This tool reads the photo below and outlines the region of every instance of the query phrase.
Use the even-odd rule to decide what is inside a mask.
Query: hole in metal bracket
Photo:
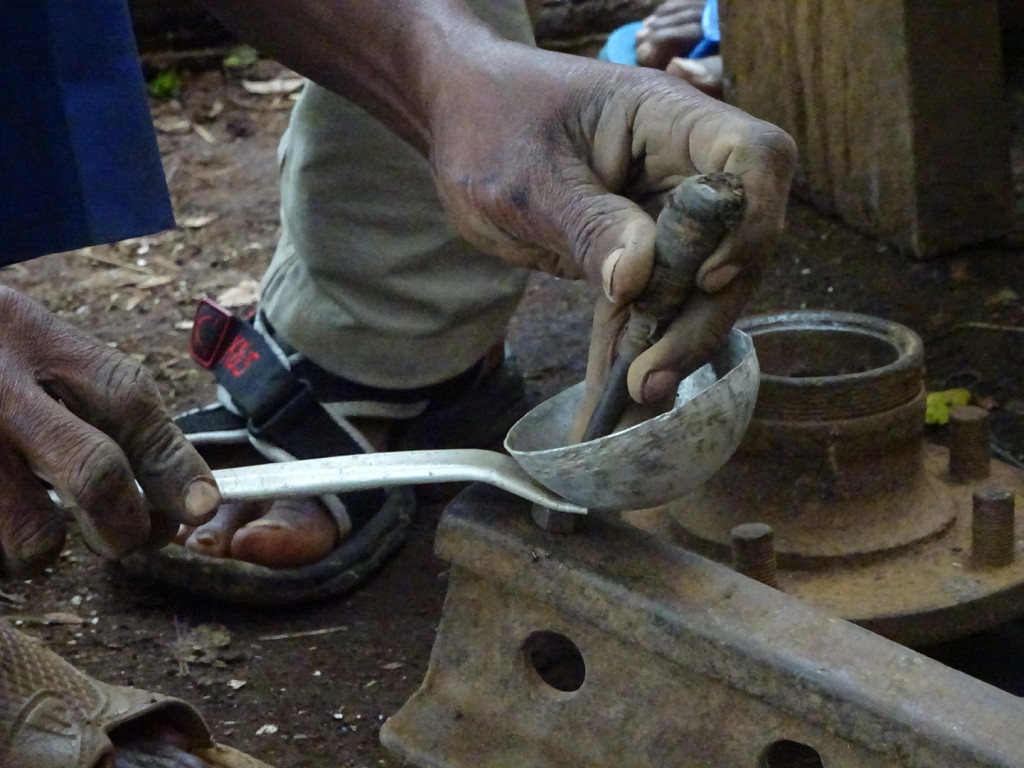
[[[791,740],[780,740],[768,746],[763,752],[758,762],[758,768],[825,768],[820,754],[814,749],[807,745]]]
[[[586,674],[586,667],[582,654],[576,645],[564,635],[551,631],[537,631],[529,635],[523,644],[522,649],[527,664],[545,684],[559,691],[566,692],[575,692],[582,687]]]

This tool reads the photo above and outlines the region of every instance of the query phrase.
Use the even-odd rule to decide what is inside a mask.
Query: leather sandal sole
[[[413,490],[404,486],[388,490],[380,511],[350,538],[344,541],[324,559],[306,566],[276,569],[244,562],[210,557],[195,553],[179,545],[170,545],[156,552],[140,552],[108,565],[115,578],[126,574],[160,586],[165,593],[167,589],[213,601],[256,607],[284,606],[327,599],[350,591],[365,581],[383,565],[404,543],[416,507]]]

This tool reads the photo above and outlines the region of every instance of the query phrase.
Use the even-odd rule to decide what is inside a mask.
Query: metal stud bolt
[[[733,567],[737,572],[770,586],[778,588],[777,565],[774,547],[774,531],[769,525],[762,523],[745,523],[732,528],[731,535]]]
[[[974,491],[973,498],[972,537],[972,564],[978,567],[1002,567],[1013,563],[1015,554],[1015,498],[1012,491],[994,486],[987,486]]]
[[[989,415],[987,410],[974,406],[959,406],[950,410],[949,419],[949,471],[954,481],[967,482],[984,479],[990,475],[990,456]]]

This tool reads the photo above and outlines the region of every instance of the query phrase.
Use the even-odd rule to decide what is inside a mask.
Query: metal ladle
[[[704,482],[728,459],[740,441],[751,418],[758,388],[759,368],[750,336],[735,329],[712,361],[680,383],[675,406],[668,412],[616,433],[582,443],[569,443],[569,430],[583,394],[583,383],[570,388],[533,408],[512,427],[504,442],[510,456],[493,451],[472,449],[388,452],[305,460],[213,471],[225,501],[309,496],[386,486],[474,481],[487,483],[558,511],[583,514],[590,510],[637,509],[668,502]]]
[[[665,413],[608,436],[579,443],[570,443],[568,435],[584,391],[582,382],[535,406],[510,429],[504,444],[510,455],[479,449],[458,449],[387,452],[322,458],[213,470],[224,502],[310,496],[397,485],[482,481],[557,511],[584,514],[589,510],[617,511],[655,506],[675,499],[703,483],[733,454],[750,422],[758,390],[759,368],[752,340],[746,333],[733,329],[722,348],[709,363],[681,382],[674,407]],[[65,506],[73,506],[50,491],[51,499]]]

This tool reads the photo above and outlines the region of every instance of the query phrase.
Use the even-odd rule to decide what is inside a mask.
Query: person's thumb
[[[651,276],[656,228],[654,220],[637,205],[629,200],[602,190],[590,196],[579,196],[573,200],[564,220],[571,223],[566,232],[574,260],[581,265],[590,283],[600,287],[607,298],[615,304],[629,302],[643,291]]]

